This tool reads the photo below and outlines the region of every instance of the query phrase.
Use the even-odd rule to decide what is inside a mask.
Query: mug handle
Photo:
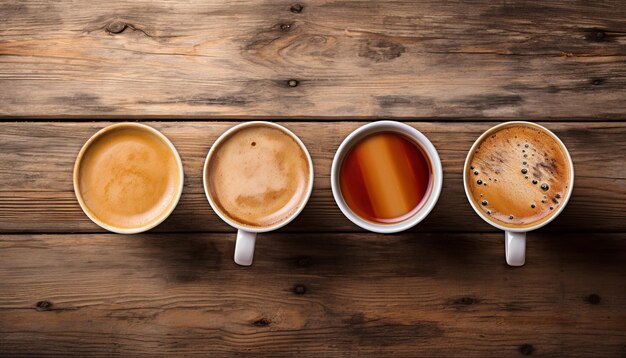
[[[506,261],[508,265],[513,266],[523,266],[525,262],[526,240],[526,232],[515,232],[505,231],[505,251]]]
[[[245,266],[249,266],[252,264],[254,253],[256,237],[256,233],[243,230],[238,230],[237,235],[234,257],[234,261],[239,265]]]

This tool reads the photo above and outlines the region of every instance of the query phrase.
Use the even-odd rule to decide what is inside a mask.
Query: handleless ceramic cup
[[[109,231],[122,234],[132,234],[144,232],[155,227],[164,221],[173,211],[177,205],[182,194],[184,181],[184,174],[182,162],[177,150],[169,139],[159,131],[147,125],[131,122],[127,123],[119,123],[111,125],[100,130],[91,137],[84,145],[80,151],[75,162],[73,174],[73,181],[74,191],[81,208],[91,221],[103,228]],[[173,156],[173,160],[177,165],[177,170],[172,173],[171,180],[175,180],[177,184],[175,187],[170,203],[163,208],[163,210],[151,220],[143,225],[131,227],[123,227],[110,224],[101,219],[93,212],[88,204],[84,199],[81,186],[80,173],[84,158],[89,150],[95,142],[104,138],[109,134],[119,130],[134,130],[145,133],[159,139],[168,149],[169,155]],[[122,187],[124,183],[119,182],[115,183],[109,183]],[[105,190],[104,186],[98,190]]]
[[[432,210],[435,206],[442,190],[443,174],[441,162],[437,150],[427,137],[416,129],[406,124],[393,121],[377,121],[363,126],[355,130],[344,139],[337,150],[332,163],[331,174],[331,187],[334,198],[342,213],[353,223],[366,230],[378,233],[394,233],[406,230],[420,223]],[[355,213],[348,205],[342,194],[340,182],[340,172],[342,163],[353,147],[364,138],[370,135],[383,132],[397,133],[412,141],[419,146],[430,164],[432,176],[426,196],[415,213],[406,219],[396,223],[383,224],[366,220]]]

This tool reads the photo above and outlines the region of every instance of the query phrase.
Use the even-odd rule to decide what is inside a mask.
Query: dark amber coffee
[[[427,156],[422,148],[412,140],[404,135],[393,132],[382,132],[370,135],[362,139],[353,146],[344,159],[341,166],[339,176],[341,192],[345,201],[352,211],[363,219],[377,224],[392,224],[404,221],[414,215],[426,200],[430,191],[432,180],[432,168]]]
[[[532,227],[546,221],[555,214],[569,194],[571,178],[570,160],[563,145],[549,133],[539,127],[525,124],[512,124],[493,132],[482,141],[471,155],[466,175],[466,183],[471,197],[477,207],[487,216],[496,222],[507,227],[518,228]]]

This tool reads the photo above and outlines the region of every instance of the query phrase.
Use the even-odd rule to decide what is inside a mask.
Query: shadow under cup
[[[382,233],[391,233],[405,230],[415,225],[425,218],[435,205],[442,187],[442,169],[438,153],[430,141],[421,133],[411,126],[399,122],[389,121],[379,121],[362,126],[353,132],[342,142],[334,158],[331,173],[331,182],[334,198],[344,215],[355,224],[367,230]]]

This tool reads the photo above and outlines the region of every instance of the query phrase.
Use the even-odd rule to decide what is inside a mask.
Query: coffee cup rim
[[[443,180],[443,171],[441,161],[435,146],[425,135],[410,125],[401,122],[386,120],[382,120],[363,125],[350,133],[341,143],[334,156],[331,169],[331,187],[334,199],[341,212],[354,224],[368,231],[386,234],[400,232],[412,228],[426,218],[436,205],[442,190]],[[432,182],[430,192],[426,200],[415,214],[399,223],[389,224],[373,223],[362,218],[352,211],[344,200],[339,183],[339,175],[340,167],[346,155],[356,142],[368,135],[382,132],[394,132],[407,136],[416,142],[422,148],[430,163],[432,170]]]
[[[233,126],[220,135],[211,146],[205,160],[203,168],[203,185],[205,194],[213,211],[225,222],[232,227],[239,230],[256,233],[261,233],[276,230],[288,224],[296,218],[302,211],[308,202],[312,193],[314,177],[314,170],[311,156],[307,148],[299,137],[289,129],[279,124],[267,121],[250,121],[248,122],[240,123]],[[243,128],[256,125],[269,126],[280,130],[294,139],[306,155],[309,168],[309,180],[306,195],[300,206],[286,219],[276,224],[266,227],[256,227],[243,225],[231,219],[219,209],[211,197],[207,182],[207,169],[212,156],[221,143],[233,133]]]
[[[501,230],[511,232],[517,232],[521,233],[536,230],[548,224],[558,217],[567,205],[571,197],[574,186],[574,164],[568,149],[559,137],[551,131],[545,127],[536,123],[525,121],[508,121],[496,125],[488,129],[475,140],[466,157],[463,169],[463,184],[466,196],[473,210],[485,221],[489,224]],[[473,201],[468,186],[468,173],[470,164],[470,160],[478,145],[486,138],[493,133],[503,128],[517,125],[523,125],[537,128],[548,134],[559,143],[564,150],[569,163],[570,173],[570,179],[568,184],[569,188],[567,195],[562,199],[562,203],[556,211],[547,219],[533,226],[519,228],[502,225],[490,219],[485,215],[482,212]]]
[[[109,231],[120,234],[134,234],[147,231],[159,225],[168,218],[177,206],[182,195],[184,184],[184,170],[182,161],[177,150],[172,142],[163,133],[156,129],[145,124],[133,122],[122,122],[109,125],[100,129],[89,138],[82,147],[74,163],[73,178],[73,182],[74,192],[81,208],[91,221],[103,228]],[[80,188],[79,173],[81,163],[86,152],[95,140],[112,131],[121,128],[133,128],[152,133],[161,139],[168,147],[174,156],[178,166],[179,183],[172,201],[172,205],[165,211],[160,214],[156,219],[143,226],[130,228],[122,228],[107,224],[95,216],[84,202]]]

